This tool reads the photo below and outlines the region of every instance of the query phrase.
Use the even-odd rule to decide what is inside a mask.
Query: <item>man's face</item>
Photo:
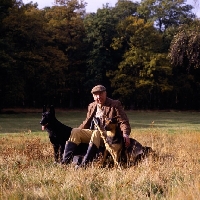
[[[93,95],[94,101],[95,101],[99,104],[104,105],[104,104],[106,100],[106,91],[101,91],[103,92],[97,92],[93,93]]]

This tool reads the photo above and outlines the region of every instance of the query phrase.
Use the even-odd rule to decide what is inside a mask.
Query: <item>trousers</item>
[[[82,129],[77,128],[73,128],[71,132],[71,134],[68,141],[72,142],[78,145],[81,143],[94,143],[97,147],[98,148],[100,147],[98,146],[102,146],[104,145],[103,140],[101,137],[101,135],[99,131],[98,130]]]

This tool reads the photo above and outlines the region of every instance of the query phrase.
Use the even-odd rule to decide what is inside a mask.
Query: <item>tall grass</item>
[[[73,166],[63,166],[53,164],[53,154],[52,148],[46,133],[39,131],[29,131],[25,128],[21,132],[9,134],[0,134],[0,199],[4,200],[9,199],[15,200],[22,199],[56,199],[70,199],[75,200],[79,199],[84,200],[89,199],[93,200],[106,199],[120,199],[124,200],[135,199],[165,199],[169,200],[180,199],[199,199],[200,195],[200,133],[196,125],[193,127],[184,122],[182,128],[177,122],[177,126],[161,127],[156,126],[156,121],[162,117],[147,117],[147,113],[144,113],[145,122],[148,126],[132,129],[131,137],[135,138],[144,145],[151,146],[158,154],[157,158],[150,157],[142,162],[135,166],[121,170],[102,168],[94,166],[87,169],[82,169],[75,171]],[[136,113],[129,113],[131,123],[137,117]],[[32,122],[36,122],[35,117]],[[39,116],[37,123],[40,119]]]

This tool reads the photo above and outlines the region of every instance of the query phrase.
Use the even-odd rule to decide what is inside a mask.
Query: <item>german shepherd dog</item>
[[[119,127],[119,124],[117,120],[118,116],[117,116],[113,118],[105,118],[105,125],[104,127],[106,131],[101,133],[103,138],[104,136],[104,141],[106,149],[105,149],[103,158],[102,162],[102,166],[103,165],[105,161],[108,154],[109,153],[110,153],[113,159],[115,167],[121,169],[120,163],[126,163],[127,167],[129,167],[133,165],[135,165],[144,158],[148,156],[149,154],[153,152],[152,148],[150,147],[143,146],[136,140],[132,138],[130,138],[130,145],[126,149],[125,145],[121,131]]]
[[[119,157],[120,157],[123,144],[123,138],[117,123],[117,117],[111,118],[109,118],[105,117],[104,120],[105,126],[104,124],[105,131],[102,131],[99,126],[98,120],[99,119],[94,117],[93,120],[93,121],[95,125],[99,131],[104,142],[105,148],[103,155],[103,158],[101,164],[103,166],[109,152],[112,157],[114,162],[114,166],[117,168],[121,169],[120,165],[119,164]]]
[[[67,126],[63,124],[59,121],[57,119],[55,116],[55,110],[53,104],[52,106],[51,104],[50,109],[48,112],[46,106],[43,106],[42,118],[40,122],[40,123],[42,126],[42,130],[46,130],[48,133],[51,144],[52,143],[54,154],[54,159],[56,163],[61,163],[62,161],[64,151],[66,142],[69,138],[72,130],[72,127]],[[74,155],[82,155],[81,157],[85,154],[87,150],[88,144],[82,144],[78,146],[76,152],[75,151]],[[77,162],[81,162],[82,161],[78,159],[76,156]]]
[[[105,123],[104,127],[106,131],[105,133],[106,135],[106,141],[108,144],[110,148],[110,150],[106,148],[104,152],[104,154],[102,164],[104,163],[109,152],[113,158],[115,166],[116,167],[120,168],[119,163],[119,158],[120,158],[123,147],[123,138],[120,130],[118,125],[117,118],[118,118],[117,116],[113,118],[105,118]]]

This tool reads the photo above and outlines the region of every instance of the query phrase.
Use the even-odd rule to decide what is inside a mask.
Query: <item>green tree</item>
[[[179,66],[184,68],[186,70],[192,70],[192,71],[196,68],[200,68],[200,22],[199,20],[195,20],[195,21],[189,24],[183,25],[185,26],[180,27],[178,32],[174,37],[171,43],[169,54],[170,60],[171,58],[171,63],[175,66]]]
[[[106,7],[97,10],[97,13],[93,13],[86,16],[84,20],[84,23],[86,31],[86,36],[85,40],[87,43],[89,51],[88,53],[87,60],[87,64],[86,77],[87,79],[86,86],[89,86],[90,89],[92,85],[94,85],[100,83],[107,85],[109,81],[107,77],[106,78],[106,73],[109,69],[113,69],[113,66],[115,66],[115,64],[113,50],[110,45],[111,45],[113,36],[116,34],[115,28],[116,22],[117,19],[114,18],[112,14],[112,9],[108,7],[108,4]]]
[[[84,28],[83,23],[84,9],[83,4],[78,5],[78,1],[69,1],[66,5],[58,6],[41,10],[37,9],[37,4],[14,4],[10,9],[8,14],[2,21],[2,36],[3,46],[1,56],[2,56],[1,75],[1,91],[3,98],[4,106],[13,106],[17,105],[34,106],[40,106],[44,103],[48,103],[65,106],[67,105],[73,107],[73,103],[79,105],[83,102],[75,102],[73,97],[80,95],[82,88],[82,83],[84,79],[83,73],[85,72],[84,55],[85,55],[83,37],[84,39]]]
[[[123,61],[119,65],[119,69],[113,73],[112,71],[109,76],[113,77],[112,79],[112,85],[115,89],[114,95],[118,94],[124,99],[120,99],[127,105],[134,102],[135,106],[140,101],[139,97],[142,90],[143,98],[147,100],[144,104],[151,106],[150,97],[155,90],[159,93],[162,93],[166,91],[170,91],[172,88],[168,82],[168,78],[171,74],[171,68],[167,59],[166,60],[167,55],[165,53],[161,53],[162,43],[162,35],[154,28],[152,23],[145,23],[143,19],[138,19],[140,18],[130,16],[125,19],[118,27],[118,33],[120,33],[118,37],[113,39],[112,47],[115,49],[121,48],[126,43],[126,48],[124,52]],[[154,98],[158,98],[158,96],[154,96]],[[147,95],[145,98],[145,94]]]
[[[190,5],[185,4],[185,0],[142,0],[140,5],[138,9],[139,16],[145,19],[145,21],[153,21],[158,29],[161,31],[163,31],[172,26],[177,26],[181,24],[188,23],[194,18],[195,18],[195,14],[193,13],[192,12],[193,7]]]
[[[170,49],[168,55],[173,66],[174,82],[174,88],[176,99],[176,105],[178,108],[197,109],[200,102],[199,100],[200,94],[200,55],[200,21],[195,19],[192,23],[184,25],[180,27],[178,33],[174,37],[171,43]]]
[[[64,77],[60,80],[58,75],[58,90],[57,92],[60,97],[60,101],[66,104],[71,107],[84,105],[83,99],[78,97],[83,95],[84,91],[82,86],[84,81],[85,65],[85,59],[86,47],[84,41],[85,34],[85,30],[83,20],[85,13],[85,5],[81,0],[81,2],[73,0],[74,1],[58,1],[62,5],[53,7],[50,9],[46,9],[45,13],[45,17],[47,21],[47,29],[50,34],[54,44],[63,52],[67,60],[64,64],[61,77]],[[60,66],[53,66],[58,68]]]
[[[55,46],[50,46],[52,45],[52,41],[45,30],[45,22],[43,13],[38,10],[37,5],[27,4],[25,5],[17,6],[12,8],[8,17],[3,20],[4,28],[4,33],[5,33],[3,37],[5,42],[4,49],[4,56],[9,56],[8,62],[3,61],[4,72],[2,82],[5,78],[7,80],[6,84],[3,90],[5,106],[22,105],[28,106],[41,105],[42,103],[42,99],[46,97],[43,93],[41,88],[44,88],[43,85],[51,85],[51,80],[45,80],[48,73],[45,73],[51,71],[51,67],[54,71],[56,63],[61,69],[64,64],[66,59],[62,51]],[[51,88],[54,88],[51,90],[55,90],[55,86]],[[59,70],[56,68],[57,72]]]
[[[15,101],[22,96],[21,89],[22,89],[21,85],[24,83],[22,81],[19,85],[16,77],[18,76],[18,71],[15,66],[15,61],[12,57],[12,53],[13,49],[11,41],[11,38],[6,38],[6,36],[10,33],[7,33],[5,26],[6,25],[4,22],[11,12],[9,12],[17,7],[18,7],[23,5],[21,1],[16,1],[4,0],[0,2],[0,32],[1,30],[0,39],[0,78],[0,98],[1,108],[3,107],[5,102]],[[15,95],[14,92],[16,92],[19,91],[19,94]],[[18,85],[18,88],[14,87]],[[13,89],[16,88],[16,90],[10,90]]]
[[[128,16],[135,14],[138,4],[130,1],[124,0],[119,0],[114,7],[109,7],[109,4],[104,5],[102,9],[98,9],[96,13],[92,13],[86,16],[84,20],[86,31],[87,36],[86,37],[86,41],[88,45],[89,52],[88,53],[87,66],[86,77],[87,79],[86,86],[90,88],[92,84],[93,85],[100,83],[102,83],[107,86],[108,90],[110,89],[110,81],[108,75],[109,70],[113,71],[117,69],[118,65],[122,59],[121,49],[118,51],[114,50],[111,45],[115,36],[116,38],[118,34],[117,31],[117,27],[118,23]]]
[[[118,0],[115,6],[115,7],[112,8],[113,15],[119,20],[117,21],[121,21],[125,19],[126,17],[131,16],[136,16],[137,14],[137,9],[139,5],[139,4],[137,1],[136,3],[129,0]]]

